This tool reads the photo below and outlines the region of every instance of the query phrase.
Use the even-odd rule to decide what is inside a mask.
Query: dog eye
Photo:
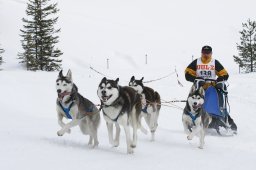
[[[102,85],[101,87],[100,85],[100,89],[103,89]]]
[[[67,84],[62,85],[65,86],[67,86]]]
[[[136,83],[134,86],[138,86]]]
[[[112,89],[112,87],[107,87],[107,89]]]
[[[59,85],[59,83],[56,84]]]

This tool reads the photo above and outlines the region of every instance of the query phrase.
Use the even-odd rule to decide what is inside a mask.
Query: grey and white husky
[[[144,77],[143,76],[140,80],[136,80],[134,76],[132,76],[129,83],[129,86],[136,90],[141,96],[142,110],[142,114],[140,114],[144,117],[147,124],[151,132],[151,140],[154,141],[155,139],[155,132],[157,128],[158,124],[158,120],[159,114],[161,107],[161,101],[159,93],[151,88],[146,86],[144,86],[143,81]]]
[[[127,153],[133,153],[133,148],[135,148],[137,143],[137,129],[140,128],[139,116],[142,108],[139,94],[135,90],[130,87],[126,86],[123,87],[118,84],[119,78],[115,80],[109,80],[104,77],[101,81],[98,87],[97,94],[102,104],[103,115],[107,125],[110,145],[117,147],[119,145],[120,129],[120,125],[123,126],[125,133],[126,137],[127,149]],[[116,131],[115,140],[113,137],[113,126],[115,123]],[[131,141],[131,135],[129,126],[131,126],[133,130],[133,138]]]
[[[183,124],[185,133],[187,134],[187,138],[188,140],[192,140],[195,135],[198,135],[200,143],[199,148],[203,150],[204,144],[205,132],[209,125],[211,121],[211,117],[202,107],[202,106],[204,102],[204,97],[205,93],[203,88],[201,86],[197,91],[196,89],[194,85],[193,85],[190,92],[183,112],[182,119]]]
[[[66,132],[69,133],[71,132],[70,128],[79,125],[80,129],[83,134],[89,134],[90,137],[88,145],[95,147],[99,144],[97,136],[97,132],[100,122],[100,115],[99,111],[95,105],[90,101],[79,94],[77,86],[73,83],[72,78],[72,74],[70,69],[65,77],[63,75],[61,70],[56,81],[56,87],[58,96],[56,104],[57,108],[58,122],[61,128],[57,133],[58,136],[63,136]],[[66,125],[63,121],[64,117],[72,120],[68,123]]]

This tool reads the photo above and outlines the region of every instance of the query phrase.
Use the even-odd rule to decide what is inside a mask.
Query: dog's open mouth
[[[70,95],[70,92],[67,92],[65,91],[61,93],[58,93],[58,98],[62,100],[64,97],[64,96],[69,95]]]
[[[110,97],[111,99],[112,95],[109,96],[102,96],[102,101],[105,102],[109,100]]]
[[[197,110],[203,106],[200,104],[197,105],[193,105],[192,108],[193,106],[193,110]]]

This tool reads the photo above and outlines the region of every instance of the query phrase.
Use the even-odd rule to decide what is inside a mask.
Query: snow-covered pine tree
[[[4,49],[0,47],[0,66],[3,62],[2,53],[4,53]]]
[[[252,72],[256,71],[256,21],[251,21],[249,18],[247,22],[248,23],[242,23],[243,30],[239,32],[241,34],[240,41],[242,42],[238,43],[237,42],[238,56],[232,56],[234,57],[234,61],[243,69],[245,69],[246,72]]]
[[[22,21],[24,22],[23,29],[21,29],[22,45],[24,51],[18,54],[19,58],[17,59],[21,59],[21,63],[25,63],[28,70],[37,70],[52,71],[59,70],[61,66],[61,60],[59,58],[63,53],[57,48],[55,46],[59,41],[59,36],[56,35],[56,33],[60,32],[60,29],[54,29],[54,25],[58,22],[58,17],[51,17],[59,11],[57,8],[57,3],[48,4],[50,0],[28,0],[26,12],[28,19],[23,18]]]

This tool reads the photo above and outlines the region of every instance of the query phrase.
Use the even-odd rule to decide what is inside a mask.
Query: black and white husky
[[[129,86],[136,90],[141,96],[142,108],[142,114],[140,114],[144,117],[147,124],[151,132],[151,140],[154,141],[155,137],[155,132],[157,128],[158,124],[158,119],[161,106],[161,101],[159,93],[155,91],[151,88],[143,85],[143,81],[144,77],[143,77],[139,80],[135,80],[135,78],[136,77],[132,76],[129,83]]]
[[[120,129],[120,125],[123,126],[125,133],[126,137],[127,149],[127,153],[133,153],[133,148],[136,147],[137,141],[137,129],[140,128],[139,116],[142,108],[139,94],[132,88],[127,86],[123,87],[118,85],[119,77],[115,80],[109,80],[104,77],[101,81],[98,87],[97,94],[102,104],[103,115],[107,125],[110,144],[116,147],[119,145]],[[116,127],[116,133],[115,140],[113,137],[113,123]],[[131,136],[129,126],[131,126],[133,130],[133,140],[131,140]]]
[[[187,138],[188,140],[192,140],[195,135],[198,135],[200,143],[199,148],[203,149],[204,145],[205,132],[209,125],[211,121],[211,119],[210,115],[206,112],[203,110],[202,106],[204,102],[204,90],[201,86],[197,91],[196,89],[194,85],[193,85],[189,94],[183,113],[182,120],[184,128],[185,133],[187,134]]]
[[[92,145],[95,148],[98,144],[97,132],[100,122],[100,116],[99,111],[95,105],[90,101],[79,94],[77,86],[73,83],[72,78],[72,74],[70,69],[65,77],[63,75],[61,70],[56,81],[56,87],[58,95],[56,104],[57,106],[58,122],[62,129],[57,132],[57,136],[62,136],[65,132],[69,133],[71,132],[70,128],[79,125],[80,129],[83,134],[89,134],[90,137],[88,145]],[[68,123],[66,125],[63,121],[63,117],[72,120]]]

